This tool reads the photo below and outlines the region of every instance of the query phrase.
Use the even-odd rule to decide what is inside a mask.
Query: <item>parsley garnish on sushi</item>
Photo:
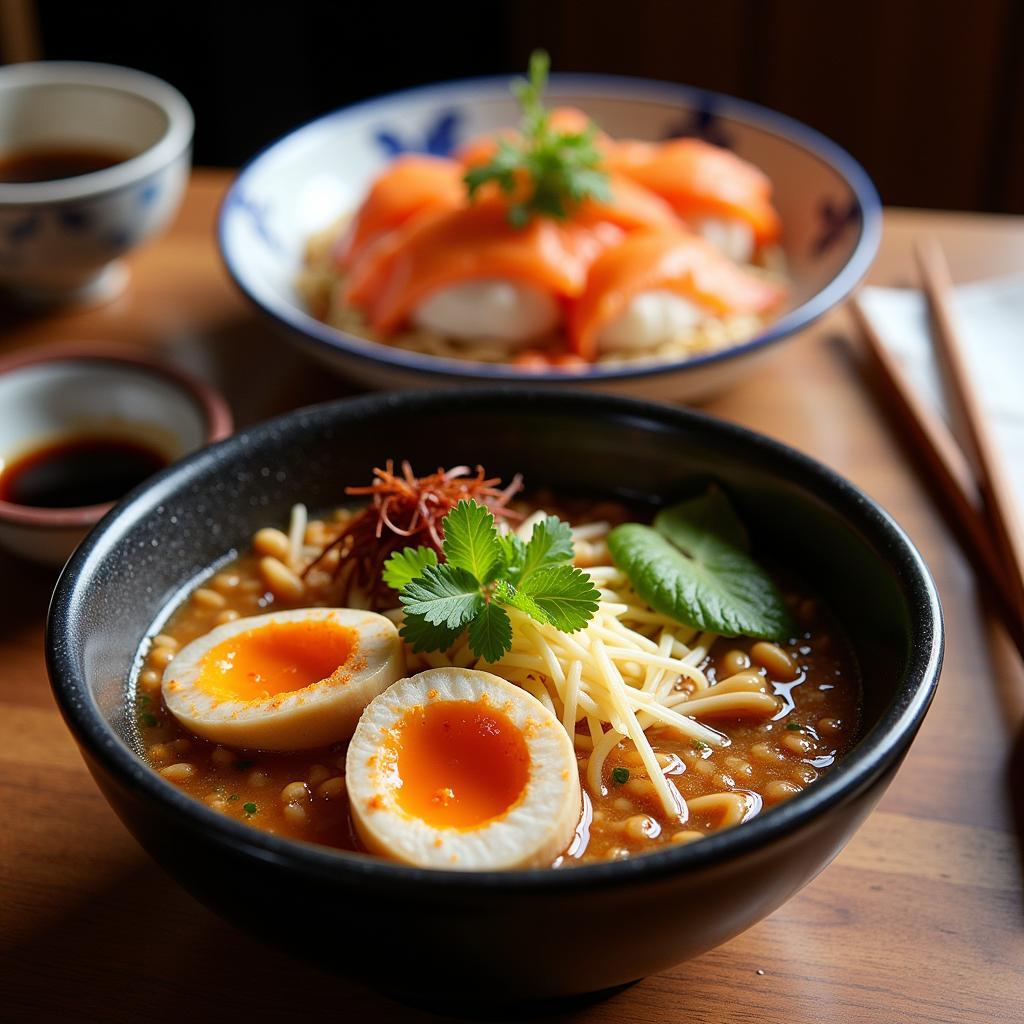
[[[603,167],[602,155],[596,145],[597,128],[591,121],[580,131],[565,130],[553,124],[550,111],[543,103],[550,62],[547,52],[538,50],[531,53],[528,78],[515,80],[511,86],[523,110],[518,136],[497,138],[497,150],[488,162],[467,171],[464,178],[471,200],[486,184],[493,183],[511,199],[507,216],[514,227],[523,228],[537,215],[565,221],[585,199],[610,200],[608,176]]]

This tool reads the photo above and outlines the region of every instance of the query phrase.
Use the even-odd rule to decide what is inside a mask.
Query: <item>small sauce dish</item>
[[[202,382],[130,350],[112,346],[62,345],[16,353],[0,361],[0,544],[21,557],[54,566],[62,565],[84,535],[122,496],[153,473],[195,449],[231,434],[232,418],[223,398]]]

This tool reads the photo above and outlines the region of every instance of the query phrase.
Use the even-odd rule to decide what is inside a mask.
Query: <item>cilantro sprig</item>
[[[500,535],[491,512],[483,505],[463,499],[442,520],[444,562],[440,562],[433,550],[421,547],[395,552],[384,565],[384,580],[398,592],[404,611],[403,637],[416,652],[446,650],[466,631],[471,652],[488,662],[497,662],[512,646],[512,624],[505,607],[516,608],[534,620],[571,634],[585,627],[597,610],[599,595],[589,575],[571,564],[574,552],[570,526],[551,515],[537,523],[526,543],[513,534]]]
[[[559,220],[566,219],[577,205],[589,197],[606,202],[610,197],[607,174],[602,168],[602,156],[596,145],[596,127],[591,121],[583,131],[565,131],[552,126],[550,113],[543,103],[550,61],[546,52],[538,50],[531,53],[528,78],[515,80],[511,87],[522,108],[520,134],[515,138],[501,137],[497,140],[497,150],[489,162],[472,168],[463,176],[471,200],[486,183],[495,182],[504,194],[514,198],[508,209],[509,222],[517,228],[525,227],[533,216],[544,216]]]

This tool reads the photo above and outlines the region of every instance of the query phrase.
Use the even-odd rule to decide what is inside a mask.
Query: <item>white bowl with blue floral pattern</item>
[[[103,150],[124,155],[126,159],[97,171],[59,180],[0,182],[0,286],[16,298],[30,303],[85,298],[105,298],[117,292],[127,278],[118,258],[165,227],[179,206],[188,178],[194,121],[190,106],[179,92],[158,78],[127,68],[84,62],[37,62],[0,67],[0,152],[7,156],[51,150]]]
[[[851,156],[813,129],[768,109],[716,93],[668,83],[615,76],[562,74],[550,78],[548,103],[581,107],[611,136],[657,140],[688,135],[726,146],[764,170],[773,182],[775,202],[782,220],[792,294],[784,313],[761,334],[739,345],[684,360],[545,372],[431,356],[362,339],[319,321],[306,311],[295,286],[307,239],[358,205],[376,174],[398,153],[413,151],[445,155],[475,136],[518,123],[519,112],[505,76],[459,81],[409,90],[347,107],[300,127],[262,151],[242,169],[226,196],[219,219],[219,243],[226,267],[244,294],[311,354],[350,379],[372,387],[433,387],[463,382],[576,384],[606,390],[693,401],[728,386],[736,375],[754,366],[773,344],[800,331],[849,295],[875,258],[881,231],[881,204],[869,177]]]

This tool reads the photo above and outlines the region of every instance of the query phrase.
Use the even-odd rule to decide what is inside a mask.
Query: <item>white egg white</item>
[[[548,865],[569,845],[582,814],[581,788],[573,744],[555,716],[530,694],[506,680],[487,672],[452,667],[428,670],[394,684],[367,706],[348,747],[346,777],[352,815],[361,839],[370,851],[410,865],[465,870],[496,870]],[[431,701],[467,701],[502,712],[521,732],[529,755],[528,779],[520,797],[506,811],[474,827],[441,828],[409,813],[396,799],[402,784],[394,758],[386,756],[390,744],[400,743],[400,724]]]
[[[708,316],[708,312],[701,306],[667,289],[652,289],[635,295],[619,315],[604,326],[597,338],[598,350],[603,353],[649,351],[677,339],[698,327]]]
[[[553,332],[560,324],[561,314],[557,302],[551,295],[533,286],[507,280],[484,279],[463,282],[440,289],[424,300],[415,311],[412,318],[415,325],[448,337],[464,340],[493,340],[511,347],[519,347]]]
[[[299,750],[348,739],[367,704],[404,674],[404,653],[396,627],[388,618],[368,611],[333,608],[306,608],[243,618],[221,625],[182,648],[166,668],[162,683],[163,699],[169,711],[190,733],[227,746],[276,750]],[[232,699],[209,692],[200,682],[206,657],[220,644],[275,623],[299,623],[315,621],[354,632],[356,641],[348,658],[333,674],[294,691],[250,699]]]

